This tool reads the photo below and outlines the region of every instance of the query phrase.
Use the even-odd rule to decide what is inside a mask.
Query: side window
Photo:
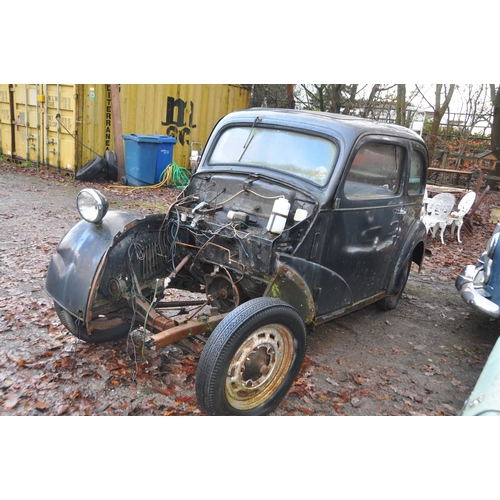
[[[421,153],[417,151],[413,151],[411,155],[410,166],[410,175],[408,189],[408,193],[412,195],[422,194],[424,182],[423,184],[422,178],[424,167],[424,159]]]
[[[354,158],[349,171],[344,188],[345,197],[351,198],[389,197],[394,195],[399,192],[401,182],[405,148],[393,144],[379,143],[366,143],[359,150]]]

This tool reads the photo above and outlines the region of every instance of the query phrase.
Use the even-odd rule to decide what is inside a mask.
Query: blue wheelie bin
[[[126,184],[134,186],[154,185],[159,183],[163,172],[172,161],[174,145],[177,141],[174,137],[150,134],[146,135],[132,134],[122,136],[125,142],[125,160]]]

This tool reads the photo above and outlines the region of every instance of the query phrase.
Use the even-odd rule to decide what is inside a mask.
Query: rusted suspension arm
[[[152,349],[158,349],[183,339],[202,334],[211,333],[214,329],[222,320],[225,316],[225,314],[210,317],[206,319],[195,321],[189,321],[167,328],[151,337],[155,343]]]
[[[149,303],[139,298],[135,298],[136,309],[140,316],[147,318],[147,324],[151,330],[160,331],[165,330],[174,326],[175,326],[175,322],[165,317],[158,313],[155,309],[151,307]]]
[[[149,327],[153,330],[160,331],[152,336],[154,343],[153,349],[158,349],[183,339],[202,334],[211,333],[225,316],[226,314],[209,317],[195,321],[188,318],[182,321],[178,321],[167,318],[160,314],[144,300],[136,297],[135,302],[137,312],[145,318]],[[188,262],[190,257],[188,254],[166,280],[168,281],[174,277],[177,272]],[[211,297],[206,301],[199,301],[201,305],[211,302]]]
[[[193,306],[198,306],[206,304],[208,302],[205,300],[189,300],[184,301],[161,301],[154,307],[158,310],[163,309],[167,309],[171,308],[176,309],[188,307]]]

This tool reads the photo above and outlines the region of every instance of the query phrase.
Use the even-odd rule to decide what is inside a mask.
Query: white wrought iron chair
[[[453,236],[455,227],[457,230],[457,239],[459,243],[462,243],[460,237],[460,230],[463,224],[464,217],[471,209],[475,201],[476,197],[476,192],[469,192],[463,196],[458,205],[457,210],[450,213],[447,219],[447,225],[451,226],[450,227],[452,237]]]
[[[442,244],[445,245],[443,235],[447,225],[447,221],[452,211],[455,204],[455,196],[450,193],[440,193],[429,199],[425,213],[422,219],[425,225],[427,232],[432,231],[432,237],[435,237],[438,226],[440,229],[440,236]]]
[[[423,203],[424,211],[430,199],[428,195],[428,192],[426,188],[425,190],[423,199]]]

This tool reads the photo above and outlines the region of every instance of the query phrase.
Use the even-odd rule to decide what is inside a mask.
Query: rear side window
[[[381,143],[366,143],[359,150],[353,160],[345,184],[344,190],[346,198],[357,198],[386,197],[393,196],[399,192],[401,182],[405,148],[397,145]]]
[[[422,194],[423,190],[423,182],[422,177],[425,163],[422,154],[414,150],[411,155],[410,166],[410,176],[408,188],[408,193],[414,195],[418,194]]]

